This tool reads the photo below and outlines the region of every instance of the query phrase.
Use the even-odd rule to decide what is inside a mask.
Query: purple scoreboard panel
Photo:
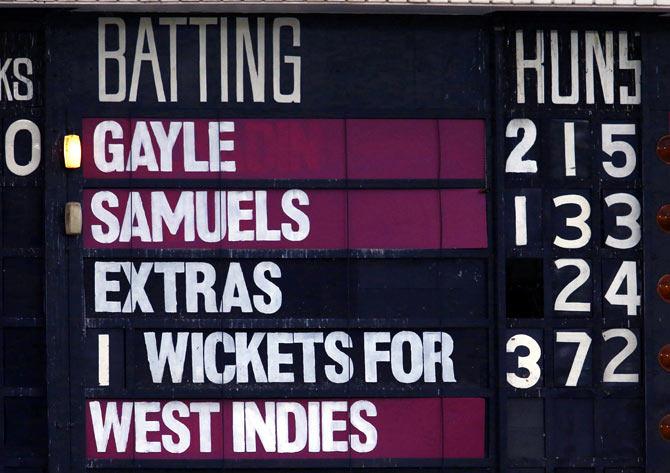
[[[387,15],[90,13],[56,11],[0,17],[0,412],[0,470],[15,473],[49,472],[106,473],[197,471],[432,473],[669,473],[670,469],[670,308],[670,185],[670,116],[670,30],[661,19],[634,15],[436,16]],[[65,135],[79,137],[81,163],[67,170],[63,163]]]

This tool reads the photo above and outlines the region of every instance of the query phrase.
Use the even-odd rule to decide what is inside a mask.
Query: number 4
[[[605,300],[612,305],[625,306],[626,310],[628,316],[636,316],[638,313],[638,308],[641,304],[641,297],[638,292],[637,275],[637,265],[636,261],[623,261],[612,281],[605,295]],[[625,282],[625,292],[619,293],[623,287]]]

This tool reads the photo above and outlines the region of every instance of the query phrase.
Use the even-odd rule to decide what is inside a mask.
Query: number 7
[[[556,332],[556,342],[561,343],[577,343],[578,345],[577,349],[565,386],[577,386],[592,340],[588,334],[584,332],[565,332]]]

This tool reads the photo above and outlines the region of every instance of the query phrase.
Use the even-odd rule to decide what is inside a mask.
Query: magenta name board
[[[89,118],[83,120],[83,171],[86,178],[111,179],[136,178],[168,179],[181,178],[217,180],[239,179],[484,179],[485,127],[483,120],[433,119],[199,119]]]
[[[194,400],[88,400],[86,410],[87,458],[92,459],[229,460],[317,459],[326,460],[483,458],[485,453],[485,400],[480,398],[361,398],[356,399]]]
[[[483,248],[487,247],[486,196],[477,189],[419,190],[244,190],[178,189],[164,190],[88,189],[83,192],[84,232],[84,247],[91,248],[222,248],[247,249],[418,249]]]

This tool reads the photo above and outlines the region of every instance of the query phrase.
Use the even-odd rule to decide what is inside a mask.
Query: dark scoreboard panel
[[[641,40],[638,31],[616,28],[595,32],[548,23],[530,30],[519,24],[497,38],[502,61],[498,115],[500,120],[499,147],[502,152],[496,165],[497,216],[503,224],[498,236],[497,273],[503,282],[498,288],[499,354],[505,377],[499,393],[500,417],[507,433],[501,436],[501,447],[506,453],[505,463],[512,470],[531,465],[541,471],[635,471],[644,471],[644,398],[642,356],[644,342],[642,204]]]
[[[42,146],[44,116],[45,34],[40,28],[19,17],[3,12],[0,21],[0,311],[0,446],[0,469],[7,472],[40,471],[46,468],[48,463],[47,386],[47,348],[45,308],[43,302],[45,290],[44,251],[45,235],[44,188],[45,177]]]
[[[346,15],[102,14],[55,12],[26,40],[0,41],[0,54],[13,54],[17,44],[33,43],[34,104],[15,108],[27,91],[27,62],[0,63],[0,132],[5,135],[2,210],[2,269],[3,348],[21,345],[26,365],[47,361],[50,470],[102,472],[250,469],[261,471],[415,471],[475,473],[664,473],[670,448],[658,426],[666,412],[669,377],[656,360],[667,334],[656,286],[665,271],[665,237],[654,217],[666,198],[668,166],[655,157],[657,139],[668,131],[666,33],[656,19],[631,17],[483,16],[478,17]],[[44,385],[28,376],[29,388],[8,387],[16,371],[5,363],[3,382],[5,448],[9,429],[39,438],[39,430],[16,427],[21,405],[32,423],[44,396]],[[64,237],[61,211],[66,202],[81,203],[83,223],[81,236]],[[81,136],[82,169],[64,170],[62,142],[67,133]],[[44,148],[44,166],[30,168]],[[5,126],[22,117],[16,134]],[[44,239],[32,230],[43,219]],[[22,336],[47,341],[45,349]]]
[[[488,75],[489,39],[482,20],[457,21],[432,18],[391,18],[286,16],[102,17],[82,16],[69,34],[54,33],[64,52],[85,43],[80,61],[71,61],[70,76],[85,78],[75,86],[62,77],[68,125],[82,136],[82,170],[69,190],[82,204],[84,228],[76,249],[81,291],[75,308],[80,346],[76,363],[81,390],[74,406],[82,427],[72,432],[78,462],[88,468],[260,468],[480,467],[495,468],[497,381],[492,202],[490,188],[491,125]],[[464,76],[470,76],[470,90],[461,87]]]

